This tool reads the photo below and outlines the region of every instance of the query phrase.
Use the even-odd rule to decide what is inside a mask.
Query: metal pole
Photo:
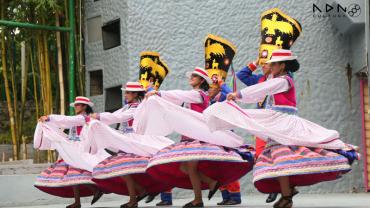
[[[74,101],[75,93],[75,47],[74,43],[75,35],[75,26],[74,7],[74,0],[69,0],[69,33],[70,31],[69,38],[69,103],[71,103]],[[69,109],[69,114],[72,115],[74,114],[74,110],[72,106]]]
[[[14,27],[18,27],[31,29],[46,30],[59,31],[68,32],[70,31],[70,27],[60,27],[44,25],[35,24],[29,23],[19,22],[4,20],[0,20],[0,26]]]

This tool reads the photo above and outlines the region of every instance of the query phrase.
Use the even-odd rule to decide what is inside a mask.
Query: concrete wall
[[[296,80],[299,115],[326,127],[338,130],[346,142],[361,146],[361,132],[360,89],[359,80],[354,76],[347,76],[346,64],[357,66],[361,65],[358,60],[354,60],[351,47],[354,41],[359,45],[355,38],[342,35],[335,29],[327,18],[313,18],[312,13],[312,3],[320,1],[296,1],[292,0],[266,1],[257,1],[235,0],[231,1],[211,0],[198,1],[194,0],[108,0],[94,2],[90,0],[86,2],[86,18],[98,15],[102,15],[104,22],[120,16],[122,22],[121,27],[122,46],[107,51],[103,51],[101,42],[86,45],[86,61],[88,70],[100,65],[104,67],[104,87],[121,84],[129,80],[136,80],[138,76],[139,55],[142,50],[157,50],[172,70],[168,77],[162,85],[162,89],[189,89],[184,74],[196,66],[204,66],[204,49],[203,42],[206,35],[212,33],[226,38],[235,44],[238,49],[237,54],[234,59],[234,67],[238,69],[257,57],[260,39],[259,32],[259,15],[265,10],[276,7],[299,20],[303,28],[303,32],[301,36],[292,48],[293,52],[298,55],[301,68],[295,75]],[[349,192],[353,189],[363,189],[363,163],[353,164],[354,170],[342,179],[334,182],[324,183],[303,189],[307,192]],[[251,173],[242,179],[244,192],[256,191],[251,183]],[[98,102],[98,106],[104,103],[104,96],[93,97]],[[244,86],[239,82],[239,88]]]
[[[0,145],[0,165],[3,160],[5,161],[9,161],[10,158],[12,161],[13,154],[12,145]],[[27,144],[27,159],[32,158],[34,158],[36,153],[35,149],[33,148],[33,144]],[[20,156],[23,160],[24,147],[22,144],[21,149]]]
[[[103,45],[102,40],[85,44],[87,76],[88,78],[88,72],[94,70],[103,69],[103,78],[104,80],[103,85],[105,89],[121,85],[122,83],[127,81],[129,77],[127,64],[129,58],[127,48],[127,33],[128,35],[127,26],[127,14],[128,9],[126,1],[86,1],[86,19],[97,16],[101,16],[103,24],[114,19],[121,18],[121,46],[107,50],[103,50]],[[96,111],[103,111],[104,109],[105,91],[103,95],[91,97],[93,101],[96,105]],[[89,92],[89,80],[87,77],[86,88],[87,92]]]

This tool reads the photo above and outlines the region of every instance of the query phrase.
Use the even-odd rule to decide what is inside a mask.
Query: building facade
[[[96,104],[98,111],[111,111],[119,108],[122,104],[121,85],[129,81],[136,81],[138,77],[140,52],[150,50],[159,52],[168,65],[171,71],[161,87],[163,89],[189,89],[184,72],[191,70],[196,66],[204,67],[204,38],[210,33],[226,38],[236,45],[238,51],[234,59],[234,68],[238,69],[257,58],[260,39],[260,14],[265,10],[276,7],[298,20],[302,25],[302,34],[291,49],[298,57],[301,67],[294,77],[296,81],[299,115],[329,128],[338,130],[345,141],[360,146],[365,159],[353,165],[353,171],[339,180],[304,188],[303,192],[342,192],[363,191],[369,187],[367,161],[370,157],[370,120],[368,124],[368,102],[366,44],[367,35],[364,20],[367,16],[365,6],[365,0],[342,1],[294,0],[263,1],[241,0],[225,1],[217,0],[85,0],[86,36],[85,41],[87,89],[87,95],[91,97]],[[254,191],[250,174],[242,179],[244,193]],[[360,14],[351,9],[360,6]],[[328,5],[335,9],[326,12]],[[254,141],[245,135],[249,143]],[[243,88],[242,84],[238,82],[238,87]],[[365,134],[368,130],[369,140]]]

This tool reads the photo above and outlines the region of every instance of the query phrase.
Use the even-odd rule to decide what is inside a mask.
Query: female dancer
[[[122,89],[124,92],[124,96],[127,104],[122,108],[113,113],[105,112],[103,113],[93,114],[92,117],[108,125],[118,123],[123,123],[123,137],[134,140],[146,140],[147,147],[152,146],[149,150],[145,150],[146,147],[140,147],[140,145],[135,145],[130,148],[124,149],[127,151],[120,151],[116,154],[99,163],[94,169],[93,172],[94,182],[108,190],[120,194],[129,194],[129,202],[120,206],[123,208],[127,208],[138,207],[138,202],[150,194],[156,194],[169,188],[171,188],[169,185],[155,181],[151,177],[145,173],[146,168],[149,160],[147,152],[150,152],[152,148],[158,150],[174,143],[172,141],[163,137],[154,137],[134,134],[132,127],[134,113],[139,104],[144,97],[145,91],[142,85],[138,82],[128,82]],[[107,132],[106,131],[104,140],[114,134]],[[113,146],[110,148],[120,149],[125,147]]]
[[[263,64],[262,69],[263,74],[253,74],[253,72],[257,69],[259,61],[260,60],[257,60],[250,63],[239,71],[236,75],[241,82],[243,82],[246,86],[250,86],[266,81],[271,72],[269,64]],[[257,158],[264,148],[266,143],[261,139],[257,137],[256,140],[256,157],[257,155]],[[267,97],[260,102],[258,102],[257,107],[258,109],[264,108],[266,99]]]
[[[243,160],[239,154],[232,150],[219,146],[199,141],[195,138],[190,138],[183,135],[181,141],[161,151],[152,157],[148,166],[147,172],[160,180],[166,181],[175,186],[182,188],[192,188],[194,193],[194,200],[184,205],[183,207],[203,207],[202,194],[201,192],[202,188],[208,188],[210,191],[208,197],[210,199],[221,185],[235,181],[248,172],[253,165],[249,162]],[[194,71],[186,74],[189,78],[189,83],[193,89],[189,91],[176,90],[168,91],[154,91],[147,93],[147,97],[157,95],[170,102],[189,108],[194,111],[201,112],[209,106],[209,98],[206,93],[209,88],[209,84],[213,82],[209,77],[207,71],[197,66]],[[195,128],[193,131],[197,131]]]
[[[260,62],[260,61],[259,57],[258,59],[254,61],[249,63],[248,65],[243,68],[236,74],[237,78],[247,86],[251,86],[256,84],[261,83],[267,80],[271,72],[270,68],[270,64],[267,64],[263,63],[261,69],[262,67],[262,72],[261,74],[257,74],[253,73],[257,68]],[[262,138],[256,137],[256,144],[255,142],[256,150],[256,157],[258,157],[261,153],[265,147],[266,143]],[[278,194],[276,193],[270,193],[266,200],[266,203],[270,203],[276,200]],[[257,103],[257,108],[260,109],[266,108],[265,107],[267,95],[263,100]]]
[[[222,197],[222,201],[216,204],[219,205],[224,205],[228,206],[241,204],[240,182],[238,180],[222,186],[221,185],[220,189]],[[226,100],[227,93],[228,94],[232,92],[232,91],[223,80],[221,76],[217,76],[217,81],[213,80],[214,84],[210,88],[208,92],[209,92],[210,102],[211,105],[217,102],[222,102]]]
[[[237,100],[247,103],[254,103],[268,96],[265,110],[242,110],[233,103],[228,102],[212,106],[205,114],[212,129],[223,129],[223,126],[237,126],[268,141],[266,147],[256,161],[253,180],[257,189],[264,193],[273,193],[282,192],[282,197],[274,204],[275,208],[293,207],[292,197],[295,186],[306,186],[325,181],[334,180],[351,170],[350,164],[359,157],[350,145],[344,144],[339,138],[338,132],[326,129],[318,125],[298,117],[296,108],[295,89],[293,79],[289,76],[289,72],[296,72],[299,68],[299,64],[290,51],[281,49],[273,52],[270,60],[273,78],[262,83],[248,87],[236,93],[228,94],[228,100]]]
[[[41,173],[36,179],[35,186],[42,191],[56,196],[65,197],[74,197],[75,202],[66,208],[77,208],[81,207],[80,197],[84,197],[94,195],[92,204],[96,202],[101,197],[103,193],[96,187],[95,183],[91,180],[92,178],[91,172],[70,166],[62,158]],[[45,116],[41,116],[39,120],[40,122],[44,122],[50,125],[65,129],[69,128],[69,135],[68,139],[73,142],[80,142],[80,133],[84,124],[89,121],[89,114],[93,113],[92,109],[93,105],[89,98],[80,96],[75,98],[75,102],[70,104],[75,110],[76,116],[51,115]],[[38,147],[43,145],[41,140]]]

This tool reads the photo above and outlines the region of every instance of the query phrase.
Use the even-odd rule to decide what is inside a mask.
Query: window
[[[106,23],[102,26],[103,44],[104,50],[110,49],[121,45],[120,26],[120,19],[116,19]]]
[[[90,96],[102,95],[103,93],[103,74],[102,70],[97,70],[95,71],[91,71],[89,72],[90,82]]]
[[[87,35],[88,43],[94,42],[102,40],[102,35],[101,26],[102,28],[101,16],[96,16],[98,17],[95,17],[87,19]]]
[[[105,100],[105,111],[110,112],[112,112],[121,108],[122,108],[123,103],[121,86],[117,86],[117,87],[108,88],[106,89]]]

